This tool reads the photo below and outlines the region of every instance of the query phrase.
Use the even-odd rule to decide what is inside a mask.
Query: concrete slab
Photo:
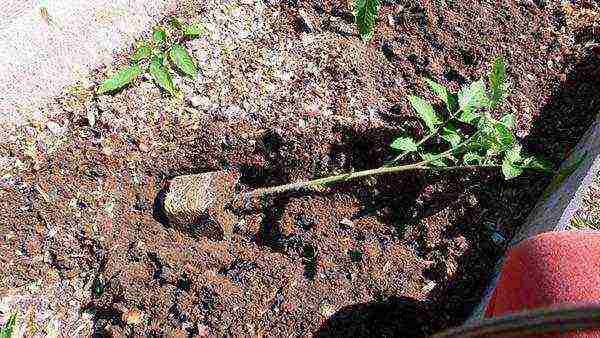
[[[163,15],[176,5],[176,0],[3,0],[0,3],[0,94],[0,129],[10,128],[24,123],[33,109],[46,99],[58,94],[63,87],[78,79],[84,79],[88,72],[103,63],[111,64],[114,52],[129,45],[143,31],[149,28]]]

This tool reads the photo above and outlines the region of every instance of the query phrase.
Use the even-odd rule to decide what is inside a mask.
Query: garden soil
[[[25,336],[44,336],[54,331],[66,336],[289,336],[424,336],[462,322],[478,302],[499,257],[513,232],[520,226],[551,178],[534,172],[507,182],[494,170],[442,173],[409,172],[342,184],[316,192],[297,192],[264,199],[258,209],[230,206],[226,216],[236,218],[230,240],[203,236],[184,228],[169,225],[158,205],[163,188],[173,176],[226,169],[240,174],[236,192],[348,171],[378,167],[395,155],[387,145],[402,132],[423,134],[405,97],[412,93],[435,100],[423,81],[428,76],[455,89],[486,74],[494,57],[502,54],[507,61],[512,95],[502,109],[517,116],[519,137],[529,152],[541,154],[557,165],[593,121],[600,101],[600,12],[592,3],[560,4],[543,1],[387,1],[382,7],[374,39],[365,43],[357,37],[348,3],[335,1],[291,2],[218,1],[183,1],[177,13],[185,22],[204,21],[207,35],[186,45],[198,60],[200,75],[194,79],[175,77],[185,99],[170,98],[145,77],[115,95],[96,97],[93,85],[73,84],[10,139],[1,141],[0,216],[0,311],[19,310]],[[124,50],[109,69],[99,69],[89,81],[95,85],[128,60]]]

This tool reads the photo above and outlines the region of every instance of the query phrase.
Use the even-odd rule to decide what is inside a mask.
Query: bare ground
[[[320,176],[328,173],[377,167],[394,155],[387,145],[404,128],[419,133],[404,96],[415,93],[432,99],[423,83],[426,75],[456,88],[485,74],[494,55],[503,55],[508,61],[513,94],[503,109],[518,115],[518,134],[529,151],[540,153],[558,163],[592,122],[599,102],[599,62],[597,8],[584,4],[574,7],[523,1],[501,5],[477,1],[446,2],[404,1],[384,5],[374,40],[365,44],[356,37],[348,6],[338,2],[313,2],[301,5],[290,2],[238,2],[194,4],[184,2],[178,14],[188,21],[203,20],[208,24],[208,36],[189,46],[199,61],[201,75],[195,80],[176,78],[187,97],[184,103],[169,98],[145,78],[116,95],[96,97],[90,87],[74,85],[43,110],[46,117],[29,125],[0,147],[0,158],[7,167],[0,183],[0,236],[3,303],[27,313],[27,335],[41,334],[55,326],[62,332],[93,332],[100,335],[197,336],[308,336],[393,336],[423,336],[463,321],[478,300],[506,240],[522,222],[549,179],[533,173],[505,183],[494,171],[447,174],[407,173],[338,186],[318,194],[289,194],[270,200],[261,212],[237,212],[238,221],[231,242],[201,237],[162,224],[154,200],[169,177],[218,169],[239,170],[242,176],[240,190]],[[197,113],[185,110],[195,98]],[[116,55],[116,66],[125,62],[125,55]],[[103,69],[91,83],[104,79]]]

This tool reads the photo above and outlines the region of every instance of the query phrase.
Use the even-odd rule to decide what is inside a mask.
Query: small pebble
[[[314,26],[311,21],[307,14],[304,10],[298,10],[298,18],[297,16],[298,23],[302,30],[307,33],[311,33],[314,32]]]
[[[238,106],[236,105],[232,105],[221,111],[222,115],[228,120],[230,121],[237,120],[241,118],[245,115],[245,112]]]
[[[345,227],[353,227],[354,225],[354,224],[350,219],[346,218],[345,218],[341,220],[339,224]]]
[[[388,25],[392,27],[394,27],[396,22],[396,21],[393,15],[392,14],[388,14],[387,18],[388,20]]]
[[[325,303],[320,306],[319,312],[323,317],[328,318],[329,318],[334,315],[337,310],[336,306],[333,304]]]
[[[317,221],[312,217],[308,216],[304,214],[301,214],[296,217],[296,225],[307,231],[314,227],[317,223]]]
[[[112,101],[113,101],[112,97],[111,97],[107,95],[102,95],[98,97],[97,102],[98,109],[102,112],[111,112],[112,110]]]
[[[149,142],[147,138],[146,137],[142,137],[138,139],[138,148],[140,151],[145,153],[149,151]]]
[[[430,293],[437,285],[438,284],[434,281],[429,281],[424,285],[422,289],[424,293]]]
[[[199,323],[197,326],[198,334],[199,337],[208,337],[210,334],[210,329],[208,326]]]
[[[95,126],[96,122],[96,113],[95,109],[89,109],[87,112],[86,116],[88,121],[88,125],[93,128]]]
[[[134,309],[127,311],[122,314],[122,320],[128,324],[131,325],[138,325],[142,323],[143,316],[143,312],[139,310],[134,308]]]
[[[64,128],[60,125],[57,123],[53,121],[51,121],[46,124],[46,125],[49,131],[56,136],[62,135],[65,132],[65,128]]]
[[[203,110],[207,110],[211,107],[211,103],[210,98],[200,95],[196,95],[198,96],[194,96],[190,99],[190,103],[196,108],[202,109]]]

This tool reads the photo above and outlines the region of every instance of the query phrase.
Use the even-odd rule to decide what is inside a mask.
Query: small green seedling
[[[14,312],[8,319],[0,329],[0,338],[10,338],[13,336],[15,329],[17,321],[17,312]]]
[[[525,170],[535,170],[549,173],[553,172],[551,164],[524,153],[514,133],[515,117],[506,113],[498,119],[492,118],[492,112],[497,111],[508,94],[508,86],[506,80],[506,67],[502,58],[498,58],[494,61],[489,78],[489,87],[485,80],[479,80],[465,86],[457,93],[453,93],[446,87],[432,80],[426,80],[429,86],[444,104],[449,114],[440,114],[431,103],[421,97],[409,96],[408,100],[417,114],[425,132],[425,136],[417,141],[412,135],[404,134],[397,137],[389,146],[399,152],[391,161],[378,168],[346,173],[312,180],[253,190],[232,198],[244,201],[257,197],[305,189],[320,191],[325,187],[336,183],[385,174],[406,171],[431,171],[500,169],[507,180],[521,175]],[[211,191],[233,191],[232,187],[225,186],[224,182],[235,185],[234,179],[214,179],[230,175],[225,171],[175,177],[170,183],[163,207],[166,215],[175,222],[185,223],[190,219],[214,209],[222,208],[226,199],[216,199]],[[413,161],[407,164],[403,160],[408,157]],[[227,227],[222,226],[225,233]]]
[[[196,39],[204,33],[203,26],[198,23],[190,25],[185,25],[176,18],[171,18],[167,27],[158,26],[154,28],[151,42],[142,42],[131,56],[131,65],[122,69],[102,83],[97,90],[98,95],[118,90],[129,84],[136,78],[144,72],[148,72],[159,86],[173,96],[178,96],[178,89],[172,81],[173,66],[186,75],[193,78],[198,72],[195,60],[189,54],[182,43],[187,39]]]
[[[378,14],[381,4],[381,0],[355,0],[355,21],[358,28],[360,36],[365,41],[371,40],[373,36],[376,22]]]

